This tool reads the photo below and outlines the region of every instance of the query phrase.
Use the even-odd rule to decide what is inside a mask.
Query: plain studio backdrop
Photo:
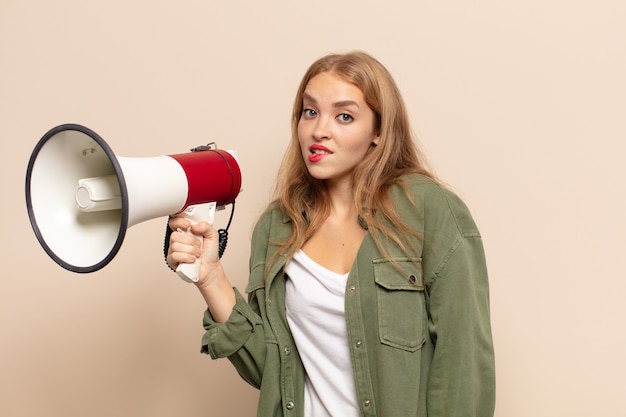
[[[199,353],[203,302],[197,291],[168,270],[161,255],[166,218],[153,219],[130,228],[119,255],[104,269],[84,276],[59,268],[41,248],[30,226],[23,192],[28,159],[38,140],[52,127],[64,123],[80,123],[98,132],[119,156],[142,157],[186,152],[192,147],[215,140],[221,148],[238,149],[244,182],[223,262],[235,286],[245,288],[251,228],[271,197],[275,176],[290,133],[289,116],[297,84],[311,61],[327,53],[363,49],[388,66],[403,92],[415,131],[435,170],[469,205],[484,237],[490,272],[492,319],[497,361],[497,417],[625,416],[626,332],[625,326],[626,178],[626,2],[620,0],[334,1],[168,1],[0,0],[0,122],[3,159],[1,169],[3,235],[0,289],[0,415],[8,417],[201,416],[254,416],[257,392],[241,381],[227,360],[213,361]],[[224,227],[228,213],[218,213],[216,224]]]

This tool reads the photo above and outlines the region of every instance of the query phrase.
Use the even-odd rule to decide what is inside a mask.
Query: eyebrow
[[[359,106],[357,102],[352,100],[344,100],[333,103],[333,107],[338,108],[352,106],[359,108]],[[316,99],[309,94],[305,92],[303,94],[303,100],[307,100],[313,102],[311,103],[317,104],[317,103]]]

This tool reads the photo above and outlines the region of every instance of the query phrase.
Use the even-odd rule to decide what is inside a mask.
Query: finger
[[[192,225],[190,229],[192,233],[197,235],[202,236],[205,238],[210,238],[216,234],[215,230],[209,223],[205,222],[199,222],[199,223]]]
[[[192,253],[186,252],[170,252],[167,257],[167,261],[169,265],[175,268],[178,264],[183,263],[191,263],[195,262],[198,256]]]
[[[176,217],[172,217],[169,221],[169,226],[172,230],[183,229],[181,230],[186,230],[190,228],[191,226],[191,222],[187,218],[179,216],[174,216]]]
[[[177,240],[171,240],[169,245],[168,252],[172,253],[177,252],[187,253],[196,255],[200,255],[202,245],[199,239],[186,233],[182,233],[187,236],[181,236],[185,241]]]
[[[187,253],[175,252],[168,255],[166,259],[167,264],[174,270],[181,264],[186,263],[192,263],[196,261],[196,257]]]
[[[201,242],[201,238],[193,234],[188,232],[181,229],[176,229],[170,236],[170,246],[176,243],[193,246],[200,247],[202,243]]]

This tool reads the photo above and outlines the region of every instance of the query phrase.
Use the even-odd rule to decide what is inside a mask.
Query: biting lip
[[[327,148],[321,145],[315,144],[311,146],[310,146],[309,150],[312,155],[325,154],[331,154],[332,152]]]
[[[315,144],[309,147],[309,153],[308,158],[309,162],[314,163],[318,162],[327,156],[332,154],[331,150],[321,145]]]

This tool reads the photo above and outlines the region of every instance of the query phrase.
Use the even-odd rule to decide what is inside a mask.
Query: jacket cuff
[[[204,312],[203,321],[203,326],[206,331],[202,338],[201,347],[201,353],[210,355],[212,359],[227,357],[232,355],[243,346],[254,331],[256,325],[262,325],[261,319],[251,309],[246,301],[237,288],[233,288],[236,295],[236,303],[227,321],[223,323],[216,323],[208,309]]]

